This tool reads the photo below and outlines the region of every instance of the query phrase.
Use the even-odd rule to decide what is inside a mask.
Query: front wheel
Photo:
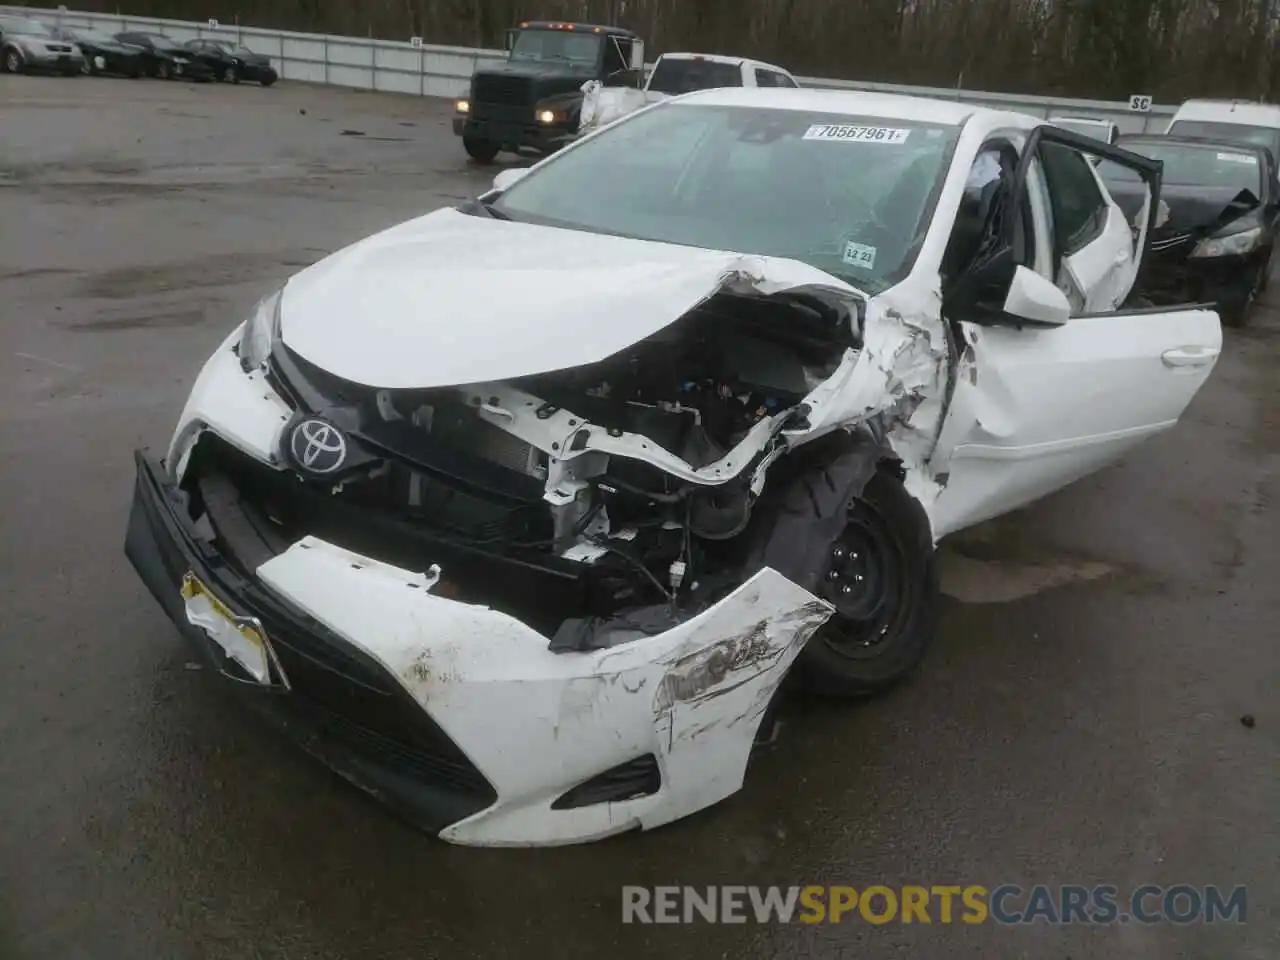
[[[500,151],[500,144],[483,138],[463,135],[463,145],[468,155],[478,163],[483,164],[492,163]]]
[[[921,503],[909,494],[891,465],[870,466],[871,476],[854,496],[843,491],[859,489],[850,479],[866,473],[859,465],[866,456],[855,451],[811,468],[791,482],[784,493],[761,560],[776,569],[794,567],[797,547],[803,551],[803,567],[788,575],[836,608],[835,613],[809,640],[797,659],[792,673],[804,689],[823,696],[858,697],[873,694],[901,680],[918,667],[933,639],[940,595],[936,559],[929,520]]]
[[[1266,287],[1269,277],[1271,258],[1269,254],[1267,260],[1259,266],[1251,284],[1251,288],[1242,300],[1235,303],[1220,312],[1220,316],[1224,325],[1234,328],[1242,328],[1247,325],[1258,298]]]
[[[3,64],[6,71],[13,74],[22,73],[24,68],[24,61],[20,52],[14,48],[10,48],[5,51]]]
[[[223,82],[234,84],[240,84],[240,78],[235,68],[229,66],[224,71],[222,78]]]
[[[162,80],[166,80],[170,79],[171,73],[169,66],[165,61],[159,61],[155,68],[155,78]]]

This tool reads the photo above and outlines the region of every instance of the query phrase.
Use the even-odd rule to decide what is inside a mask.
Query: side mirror
[[[493,189],[497,191],[504,191],[508,189],[525,176],[528,172],[528,168],[509,168],[501,171],[494,177],[493,184]]]
[[[1004,302],[1003,311],[1013,322],[1022,321],[1039,326],[1059,326],[1067,322],[1071,315],[1071,306],[1066,294],[1050,281],[1027,267],[1016,266]]]

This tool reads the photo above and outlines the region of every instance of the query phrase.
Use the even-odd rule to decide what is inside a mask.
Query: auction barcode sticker
[[[1258,164],[1255,156],[1246,154],[1218,152],[1216,156],[1217,160],[1254,165]]]
[[[889,144],[901,144],[906,141],[911,129],[831,124],[816,124],[809,127],[803,137],[804,140],[818,140],[848,142],[871,142]]]

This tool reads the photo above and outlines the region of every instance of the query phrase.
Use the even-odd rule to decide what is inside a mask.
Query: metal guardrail
[[[506,51],[293,32],[232,25],[64,10],[0,5],[0,13],[34,18],[49,23],[115,33],[130,29],[163,32],[180,41],[210,37],[237,41],[271,58],[283,79],[361,89],[452,98],[466,93],[471,75],[479,67],[504,62]],[[998,109],[1013,110],[1047,118],[1082,115],[1113,120],[1123,133],[1163,131],[1177,106],[1149,104],[1146,111],[1133,110],[1129,103],[897,85],[865,81],[818,78],[797,78],[804,87],[860,90],[947,99]]]

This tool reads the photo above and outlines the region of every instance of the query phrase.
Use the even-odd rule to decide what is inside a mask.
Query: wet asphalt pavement
[[[1227,331],[1224,357],[1180,425],[1119,466],[945,548],[946,604],[938,644],[917,677],[892,693],[862,705],[789,704],[777,742],[754,761],[745,790],[713,810],[652,833],[562,850],[492,851],[451,847],[415,833],[240,712],[208,673],[187,669],[188,653],[121,555],[135,444],[163,447],[200,363],[258,297],[299,267],[372,231],[480,191],[493,173],[469,169],[440,102],[285,85],[269,90],[123,81],[0,76],[0,958],[231,958],[702,957],[1269,958],[1280,956],[1280,591],[1280,378],[1280,315],[1264,306],[1248,331]],[[624,926],[619,920],[622,884],[808,884],[1077,884],[1248,885],[1248,924],[1086,927],[912,924]]]

